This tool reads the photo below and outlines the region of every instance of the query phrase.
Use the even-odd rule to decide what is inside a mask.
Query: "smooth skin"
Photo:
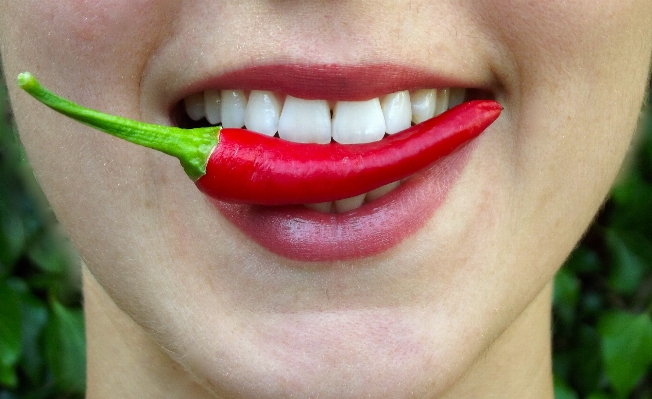
[[[0,0],[0,49],[9,83],[22,70],[30,70],[54,91],[95,109],[153,123],[167,123],[169,103],[196,82],[252,63],[387,63],[411,65],[446,77],[458,85],[488,89],[505,108],[501,117],[478,142],[470,161],[442,207],[418,233],[383,254],[366,259],[320,264],[292,262],[263,250],[225,220],[194,186],[174,159],[111,138],[46,110],[10,83],[10,94],[21,136],[39,180],[56,213],[82,255],[88,340],[88,398],[364,398],[553,398],[550,351],[551,280],[602,204],[629,148],[644,95],[652,50],[652,0],[489,0],[299,1],[59,0],[55,2]]]

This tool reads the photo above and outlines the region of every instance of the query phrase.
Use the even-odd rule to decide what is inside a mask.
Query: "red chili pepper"
[[[242,129],[212,127],[188,129],[148,124],[106,114],[86,108],[55,95],[42,87],[32,75],[26,72],[18,76],[19,86],[52,109],[88,125],[131,142],[161,151],[178,158],[189,176],[193,179],[200,190],[212,197],[229,202],[268,205],[281,205],[326,202],[359,195],[389,183],[408,177],[455,150],[484,131],[500,115],[502,107],[494,101],[482,100],[467,102],[436,117],[375,143],[345,145],[336,143],[324,144],[305,144],[286,141]]]

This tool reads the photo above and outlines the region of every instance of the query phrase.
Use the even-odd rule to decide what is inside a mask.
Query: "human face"
[[[44,190],[85,261],[91,274],[117,305],[191,373],[214,392],[246,397],[320,396],[325,397],[408,397],[415,392],[437,397],[452,388],[543,291],[600,206],[628,148],[643,96],[652,45],[652,2],[645,0],[562,1],[486,0],[338,2],[328,1],[99,0],[50,2],[1,0],[2,53],[10,83],[20,70],[30,70],[56,92],[96,109],[154,123],[169,123],[172,108],[188,94],[206,89],[278,89],[277,78],[293,91],[328,101],[354,99],[353,84],[397,80],[396,89],[457,87],[488,93],[505,107],[502,115],[482,136],[453,157],[414,177],[411,184],[364,208],[365,220],[345,214],[330,219],[293,210],[290,216],[215,203],[198,191],[174,159],[103,135],[47,111],[13,88],[11,92],[21,136]],[[293,236],[292,243],[281,240],[296,219],[323,230]],[[346,72],[341,91],[324,89],[341,69]],[[272,244],[256,236],[256,226],[263,226]],[[307,69],[310,83],[292,71]],[[374,239],[389,242],[369,251]],[[254,67],[267,67],[262,75],[253,76]]]

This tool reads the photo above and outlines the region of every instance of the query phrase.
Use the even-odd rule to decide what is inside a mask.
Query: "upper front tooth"
[[[299,99],[288,95],[285,100],[278,125],[278,129],[279,137],[286,140],[303,143],[315,143],[326,144],[331,141],[331,119],[329,106],[327,100],[309,100]]]
[[[432,89],[422,89],[414,92],[411,96],[412,120],[415,124],[420,123],[431,118],[435,115],[436,101],[436,90]]]
[[[194,120],[197,121],[205,117],[204,110],[204,97],[203,93],[195,93],[185,98],[184,101],[186,111],[189,117]]]
[[[241,128],[244,124],[244,116],[247,105],[247,100],[244,91],[240,90],[222,90],[222,105],[221,110],[222,126],[226,128]]]
[[[221,122],[221,95],[220,91],[216,90],[206,90],[204,93],[205,108],[205,112],[206,118],[210,124],[216,125]]]
[[[401,91],[384,96],[381,102],[381,105],[385,120],[386,126],[386,132],[389,134],[393,134],[409,128],[411,124],[412,115],[409,91]]]
[[[335,104],[332,123],[332,134],[333,140],[343,144],[366,143],[380,140],[384,135],[386,131],[385,121],[379,99],[375,98],[371,100],[350,102],[348,101],[340,101]]]
[[[274,94],[269,91],[263,91],[253,90],[250,94],[247,107],[245,113],[245,125],[247,129],[270,136],[274,136],[278,129],[279,119],[281,111],[281,105]]]

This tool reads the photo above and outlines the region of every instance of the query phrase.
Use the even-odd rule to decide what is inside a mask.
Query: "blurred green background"
[[[652,128],[648,103],[643,113],[637,142],[608,202],[556,278],[553,316],[555,391],[557,399],[587,398],[592,399],[625,398],[652,399],[652,233]],[[0,399],[21,398],[83,398],[85,382],[84,334],[79,283],[80,262],[37,185],[13,127],[4,82],[0,80]]]

